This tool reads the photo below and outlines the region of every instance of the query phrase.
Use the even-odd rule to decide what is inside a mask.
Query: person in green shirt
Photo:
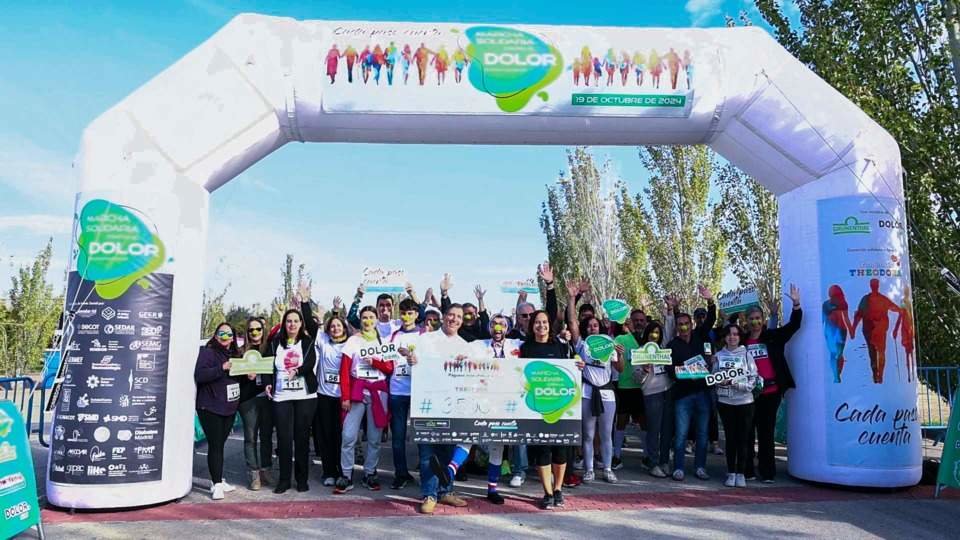
[[[642,391],[639,383],[630,375],[631,369],[625,369],[623,376],[619,377],[617,385],[617,411],[614,435],[614,447],[613,470],[622,469],[622,451],[625,435],[625,429],[631,417],[638,423],[642,423],[644,416],[644,404]],[[624,333],[614,340],[626,350],[626,366],[630,367],[630,352],[639,347],[637,339],[648,323],[648,319],[643,309],[636,308],[631,311],[629,318],[623,328]]]

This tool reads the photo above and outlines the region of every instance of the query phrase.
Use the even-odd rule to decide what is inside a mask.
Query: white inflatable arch
[[[905,486],[917,483],[921,473],[921,446],[912,366],[912,326],[900,156],[895,140],[861,110],[806,68],[759,28],[685,29],[305,21],[249,14],[238,16],[214,36],[94,121],[85,131],[77,163],[79,172],[74,251],[67,309],[72,314],[66,375],[54,423],[46,492],[51,504],[72,508],[132,507],[177,499],[191,491],[193,463],[194,371],[199,333],[210,193],[288,142],[586,145],[707,144],[779,196],[783,284],[796,283],[802,291],[803,324],[786,349],[797,388],[788,392],[789,473],[800,479],[857,486]],[[371,47],[365,83],[364,47]],[[836,365],[845,344],[843,374]]]

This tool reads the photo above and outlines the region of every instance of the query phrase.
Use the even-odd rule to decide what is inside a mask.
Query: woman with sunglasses
[[[233,327],[225,322],[218,325],[213,336],[200,350],[195,368],[194,378],[197,386],[196,409],[199,421],[208,443],[207,462],[212,484],[211,495],[214,500],[224,499],[224,492],[232,492],[235,488],[223,481],[224,446],[232,428],[240,397],[240,384],[228,375],[232,364],[230,359],[239,356]]]
[[[308,491],[309,462],[309,435],[317,403],[316,350],[314,340],[317,325],[312,316],[309,303],[300,301],[302,296],[310,297],[305,285],[301,283],[297,299],[306,310],[289,309],[283,314],[281,329],[269,345],[269,350],[274,359],[274,372],[266,386],[266,392],[273,402],[273,415],[277,431],[278,445],[279,477],[273,493],[282,494],[291,487],[291,472],[295,476],[298,492]]]
[[[252,374],[235,377],[240,385],[240,396],[238,409],[244,429],[244,454],[249,476],[249,489],[255,491],[261,489],[262,485],[272,483],[270,472],[272,465],[272,418],[270,402],[264,391],[264,376]],[[246,335],[241,355],[253,349],[265,356],[266,347],[265,326],[259,318],[251,317],[247,320]],[[258,448],[258,435],[260,439]]]

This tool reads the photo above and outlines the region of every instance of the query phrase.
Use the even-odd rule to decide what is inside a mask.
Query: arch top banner
[[[323,38],[312,42],[320,46],[324,79],[322,110],[329,113],[356,112],[471,114],[552,114],[570,116],[689,117],[699,88],[707,95],[718,96],[718,46],[708,40],[694,39],[690,32],[661,29],[644,29],[438,24],[343,23],[316,22]]]

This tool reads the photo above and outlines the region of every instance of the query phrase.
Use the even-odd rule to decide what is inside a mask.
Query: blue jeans
[[[525,478],[528,465],[527,445],[514,445],[512,447],[510,459],[511,473],[514,475],[520,475]]]
[[[696,422],[693,428],[695,432],[695,468],[702,468],[706,467],[706,459],[710,405],[710,398],[707,391],[703,390],[675,400],[674,470],[684,470],[685,445],[692,422]]]
[[[410,407],[410,396],[394,395],[390,395],[389,400],[389,408],[391,416],[390,422],[390,426],[392,441],[392,448],[395,477],[409,476],[409,472],[406,455],[406,443],[407,423]]]
[[[420,468],[420,484],[422,497],[433,497],[438,499],[452,490],[453,483],[446,487],[440,486],[439,480],[433,473],[430,466],[430,457],[436,455],[441,464],[446,465],[451,459],[454,447],[453,445],[424,444],[418,445]]]

